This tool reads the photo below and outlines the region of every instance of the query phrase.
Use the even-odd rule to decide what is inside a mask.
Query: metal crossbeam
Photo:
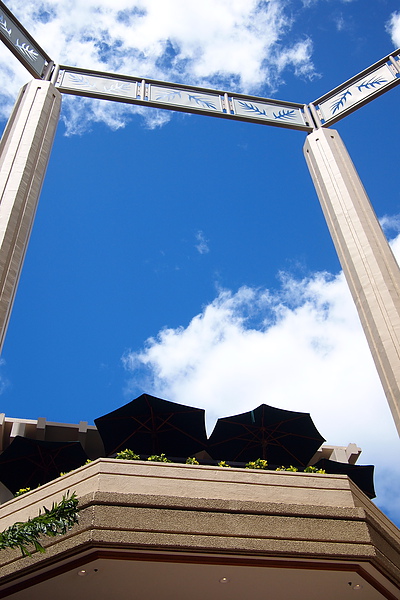
[[[160,81],[94,71],[60,65],[58,75],[53,80],[57,89],[63,93],[90,97],[171,110],[186,112],[295,129],[310,132],[314,127],[307,108],[302,104],[274,100],[193,86],[186,86]]]
[[[344,117],[400,83],[400,49],[387,56],[310,104],[288,102],[193,86],[187,86],[161,81],[140,78],[67,66],[56,66],[35,40],[0,0],[0,38],[35,78],[51,80],[62,93],[108,100],[249,122],[310,132],[317,127],[328,127]]]
[[[398,49],[331,91],[312,103],[310,107],[313,116],[317,115],[321,125],[325,127],[333,124],[349,114],[400,83],[400,49]]]
[[[0,0],[0,38],[30,73],[34,78],[44,78],[54,64],[48,56],[34,39]]]

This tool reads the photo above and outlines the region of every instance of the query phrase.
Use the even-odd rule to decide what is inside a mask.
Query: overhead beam
[[[8,9],[0,0],[0,38],[4,43],[24,66],[34,78],[44,78],[53,64],[50,58],[29,33]]]
[[[330,126],[400,83],[400,48],[380,60],[310,104],[309,106],[314,115],[316,111],[319,124],[325,127]]]
[[[53,80],[57,89],[63,93],[145,106],[217,117],[300,130],[310,132],[314,127],[306,105],[233,93],[224,91],[193,86],[187,86],[155,80],[132,77],[65,66],[60,66],[56,76]]]

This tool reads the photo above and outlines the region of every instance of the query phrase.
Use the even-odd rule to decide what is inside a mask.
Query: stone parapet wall
[[[67,535],[45,540],[46,553],[22,559],[17,551],[4,551],[0,556],[0,598],[3,583],[9,585],[17,578],[27,577],[51,565],[64,564],[94,552],[126,553],[148,552],[182,556],[198,555],[218,557],[234,556],[253,560],[310,561],[310,569],[316,561],[325,565],[342,565],[346,570],[350,566],[376,581],[383,577],[395,589],[400,587],[400,532],[356,487],[346,476],[263,471],[259,472],[212,467],[99,459],[94,462],[5,504],[0,507],[0,529],[36,515],[40,508],[60,499],[66,491],[76,492],[80,500],[80,522]]]

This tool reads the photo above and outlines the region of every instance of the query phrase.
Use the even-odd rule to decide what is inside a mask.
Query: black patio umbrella
[[[165,400],[146,394],[142,395],[123,406],[94,420],[104,444],[106,454],[111,455],[128,448],[139,454],[147,455],[164,453],[168,456],[185,458],[204,449],[207,441],[205,427],[205,410],[183,405]]]
[[[373,477],[374,477],[374,465],[354,465],[346,463],[343,463],[327,459],[320,459],[314,466],[320,469],[324,469],[327,474],[343,474],[348,476],[370,499],[375,498],[376,494],[375,493]]]
[[[279,409],[263,404],[253,410],[241,414],[218,419],[214,429],[209,439],[208,451],[213,458],[219,460],[246,462],[262,458],[267,460],[270,465],[301,466],[306,466],[320,446],[325,441],[316,428],[309,414]]]
[[[0,481],[13,493],[22,488],[30,487],[32,489],[60,476],[60,472],[68,472],[83,465],[88,458],[80,442],[75,441],[69,442],[54,442],[38,440],[17,436],[0,456]]]

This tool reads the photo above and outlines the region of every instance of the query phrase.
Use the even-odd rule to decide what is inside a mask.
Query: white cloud
[[[293,67],[295,74],[300,77],[305,77],[311,79],[319,75],[315,73],[313,64],[311,60],[312,50],[312,42],[308,37],[307,39],[292,46],[292,47],[282,51],[276,61],[279,72],[280,72],[289,65]]]
[[[2,366],[3,368],[6,363],[5,361],[2,357],[0,360],[0,395],[4,393],[4,392],[10,385],[10,383],[6,376],[2,373],[1,372]]]
[[[400,12],[396,12],[391,15],[390,20],[387,25],[387,30],[391,36],[392,41],[396,48],[400,46]]]
[[[163,125],[170,120],[172,114],[167,111],[158,110],[153,108],[140,106],[134,106],[117,103],[109,103],[99,100],[95,100],[87,98],[74,96],[64,96],[63,101],[63,107],[61,118],[65,126],[65,132],[66,136],[83,134],[89,128],[91,123],[103,123],[113,130],[116,130],[124,127],[128,119],[135,114],[143,117],[146,127],[152,129],[159,127]]]
[[[346,21],[342,14],[338,17],[335,19],[337,30],[340,31],[344,30],[346,27]]]
[[[197,243],[195,247],[200,254],[205,254],[209,252],[210,251],[208,243],[210,241],[206,239],[204,234],[203,231],[199,230],[196,234],[196,239]]]
[[[396,234],[400,232],[400,213],[395,215],[385,215],[379,219],[380,224],[382,228],[386,234],[395,232]]]
[[[130,397],[145,391],[174,401],[206,408],[210,430],[217,417],[246,411],[262,403],[286,409],[310,412],[317,427],[330,444],[345,445],[355,441],[363,450],[361,464],[375,464],[379,505],[390,511],[393,517],[400,518],[400,465],[395,459],[399,452],[399,439],[349,292],[342,273],[334,277],[322,272],[301,281],[284,275],[279,292],[243,287],[236,292],[224,291],[185,327],[161,330],[155,338],[149,339],[142,350],[125,354],[124,365],[131,372]],[[400,236],[393,248],[400,254]]]
[[[38,42],[56,62],[93,69],[186,83],[231,88],[239,92],[256,92],[263,88],[270,92],[281,84],[284,70],[291,70],[300,76],[311,76],[314,70],[311,59],[311,41],[287,39],[294,22],[286,0],[245,0],[203,0],[197,3],[184,0],[54,0],[10,0],[9,7]],[[140,109],[107,103],[100,109],[98,103],[83,101],[72,102],[69,98],[67,102],[67,120],[76,124],[70,131],[80,131],[91,121],[102,121],[113,128],[123,126],[132,113],[140,112],[151,126],[163,122],[160,117],[150,117]],[[20,86],[30,78],[6,48],[0,48],[0,77],[3,111],[7,111]]]
[[[303,6],[307,8],[317,4],[317,3],[321,1],[322,0],[302,0],[302,2]],[[342,3],[346,4],[349,3],[356,1],[358,0],[339,0]],[[324,1],[331,2],[337,2],[338,0],[324,0]]]

